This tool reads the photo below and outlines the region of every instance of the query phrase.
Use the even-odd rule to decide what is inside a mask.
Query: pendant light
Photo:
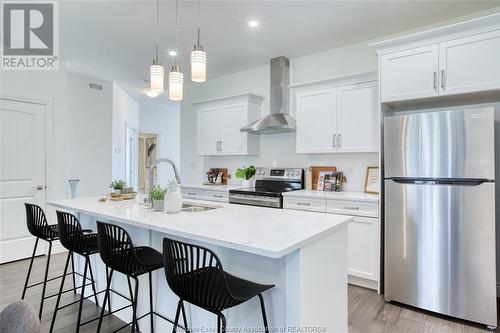
[[[157,0],[156,5],[156,55],[150,68],[150,85],[151,91],[158,94],[163,93],[164,87],[164,71],[165,73],[164,67],[160,64],[159,59],[159,0]]]
[[[203,47],[200,43],[200,0],[198,0],[198,19],[197,38],[197,42],[194,46],[193,50],[191,53],[191,80],[194,82],[206,82],[206,53]]]
[[[169,74],[169,99],[173,100],[178,101],[183,99],[183,75],[181,71],[180,72],[180,67],[177,63],[178,45],[178,0],[176,0],[176,52],[175,61]]]

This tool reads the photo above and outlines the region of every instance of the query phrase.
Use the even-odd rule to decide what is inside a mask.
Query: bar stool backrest
[[[62,245],[67,249],[74,252],[80,253],[86,249],[86,244],[85,237],[80,224],[77,218],[73,215],[69,213],[60,211],[56,211],[58,223],[59,234],[59,238]]]
[[[120,227],[115,225],[97,221],[98,238],[98,242],[100,257],[106,265],[112,269],[126,274],[137,271],[139,263],[134,253],[134,247],[131,238],[127,232],[127,231]]]
[[[38,237],[43,239],[52,238],[53,234],[49,231],[47,220],[43,210],[40,206],[33,204],[25,203],[26,215],[27,223],[27,227],[29,231],[33,236]]]
[[[205,308],[219,311],[232,305],[234,300],[230,293],[221,262],[214,252],[204,247],[173,240],[168,238],[164,238],[163,243],[163,249],[166,278],[170,288],[182,299],[186,300],[191,303]]]

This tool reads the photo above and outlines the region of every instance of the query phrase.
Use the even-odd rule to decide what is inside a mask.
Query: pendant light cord
[[[200,10],[200,0],[198,0],[198,18],[197,41],[197,46],[199,46],[200,42],[200,23],[201,19]]]
[[[178,47],[178,0],[176,0],[176,34],[175,39],[176,47],[175,64],[176,66],[177,64],[177,56],[179,52]]]
[[[156,63],[159,64],[159,0],[157,0],[156,3]]]

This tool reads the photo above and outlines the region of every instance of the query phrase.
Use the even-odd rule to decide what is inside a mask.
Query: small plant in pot
[[[165,195],[167,191],[167,187],[162,187],[158,185],[154,185],[150,190],[151,200],[152,198],[153,204],[153,209],[156,211],[163,211],[164,207],[164,203]]]
[[[112,190],[113,188],[113,194],[121,194],[122,190],[127,186],[127,183],[123,180],[114,180],[109,186]]]
[[[235,176],[242,179],[242,186],[245,187],[251,187],[253,184],[253,178],[256,172],[256,168],[254,166],[250,166],[248,167],[238,168],[236,171]]]

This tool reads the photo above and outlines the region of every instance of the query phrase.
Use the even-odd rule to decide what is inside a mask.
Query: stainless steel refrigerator
[[[404,114],[386,117],[384,121],[384,172],[385,192],[384,196],[385,226],[385,298],[424,309],[484,324],[493,327],[497,327],[496,299],[495,217],[494,107]]]

